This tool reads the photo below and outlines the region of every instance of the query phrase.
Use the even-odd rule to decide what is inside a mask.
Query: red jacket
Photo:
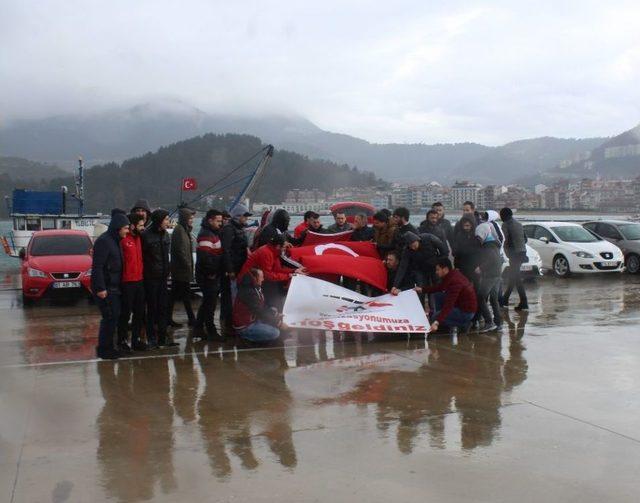
[[[256,321],[260,321],[277,327],[278,321],[274,312],[265,305],[264,296],[261,287],[256,285],[250,274],[246,276],[238,284],[238,292],[234,303],[232,316],[233,328],[237,330],[242,330],[246,328]]]
[[[308,224],[304,221],[294,228],[294,238],[295,238],[299,239],[304,231],[308,229]]]
[[[475,313],[477,310],[477,302],[476,293],[472,284],[458,269],[452,269],[442,280],[438,285],[425,289],[425,293],[445,292],[445,297],[444,304],[438,316],[437,321],[442,324],[453,308],[457,307],[462,311],[467,313],[471,312]]]
[[[262,270],[266,281],[279,282],[289,281],[294,271],[281,265],[280,258],[280,252],[275,246],[268,244],[262,246],[250,255],[244,264],[238,275],[237,280],[240,281],[245,274],[252,268],[258,268]]]
[[[126,237],[120,240],[120,245],[122,252],[123,263],[122,276],[122,283],[143,281],[143,274],[142,241],[140,236],[129,233]]]

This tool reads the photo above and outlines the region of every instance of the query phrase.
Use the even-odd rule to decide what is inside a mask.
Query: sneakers
[[[518,305],[513,309],[516,311],[527,311],[529,310],[529,306],[527,305]]]
[[[486,333],[490,332],[495,331],[499,328],[498,327],[496,324],[492,323],[486,325],[478,332],[481,333]]]
[[[121,342],[118,347],[118,351],[121,353],[131,353],[132,351],[131,347],[125,342]]]

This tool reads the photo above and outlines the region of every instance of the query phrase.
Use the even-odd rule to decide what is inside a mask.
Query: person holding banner
[[[478,309],[476,293],[472,284],[462,273],[453,267],[448,257],[439,257],[435,265],[435,274],[440,279],[440,283],[434,286],[422,288],[424,293],[433,294],[434,304],[434,309],[429,318],[433,321],[431,325],[431,331],[436,332],[443,324],[455,331],[459,328],[463,328],[466,332]]]
[[[395,278],[394,287],[390,292],[396,296],[400,291],[400,286],[407,277],[411,278],[412,282],[419,287],[432,284],[434,279],[434,267],[436,262],[439,257],[446,257],[448,254],[448,249],[442,241],[432,234],[424,234],[418,235],[412,232],[406,232],[403,237],[405,248],[402,253],[399,267]]]
[[[263,272],[265,282],[264,285],[266,304],[271,307],[275,307],[281,310],[284,302],[284,296],[285,287],[289,282],[295,273],[305,274],[305,268],[292,269],[282,266],[280,258],[285,241],[285,236],[281,234],[272,237],[269,243],[262,246],[250,255],[237,276],[238,283],[249,273],[251,269],[258,268]]]
[[[282,321],[282,315],[275,309],[267,306],[262,288],[265,277],[264,273],[261,269],[253,267],[248,270],[241,278],[238,283],[238,292],[234,303],[233,314],[233,328],[242,338],[252,342],[262,343],[274,341],[279,338],[281,329],[288,328]]]

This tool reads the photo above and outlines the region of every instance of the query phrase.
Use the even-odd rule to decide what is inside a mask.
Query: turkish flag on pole
[[[182,181],[182,191],[192,191],[197,189],[197,183],[195,178],[183,178]]]

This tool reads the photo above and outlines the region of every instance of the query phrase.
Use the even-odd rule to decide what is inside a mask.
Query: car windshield
[[[628,224],[622,224],[618,226],[619,229],[622,233],[625,238],[629,240],[640,240],[640,224],[635,224],[632,223]]]
[[[87,236],[77,235],[60,235],[56,236],[43,236],[35,237],[31,246],[30,255],[35,256],[73,255],[88,255],[91,248],[91,241]]]
[[[591,233],[582,227],[577,225],[575,226],[566,226],[550,227],[559,238],[561,240],[565,242],[576,242],[583,243],[601,241]]]

